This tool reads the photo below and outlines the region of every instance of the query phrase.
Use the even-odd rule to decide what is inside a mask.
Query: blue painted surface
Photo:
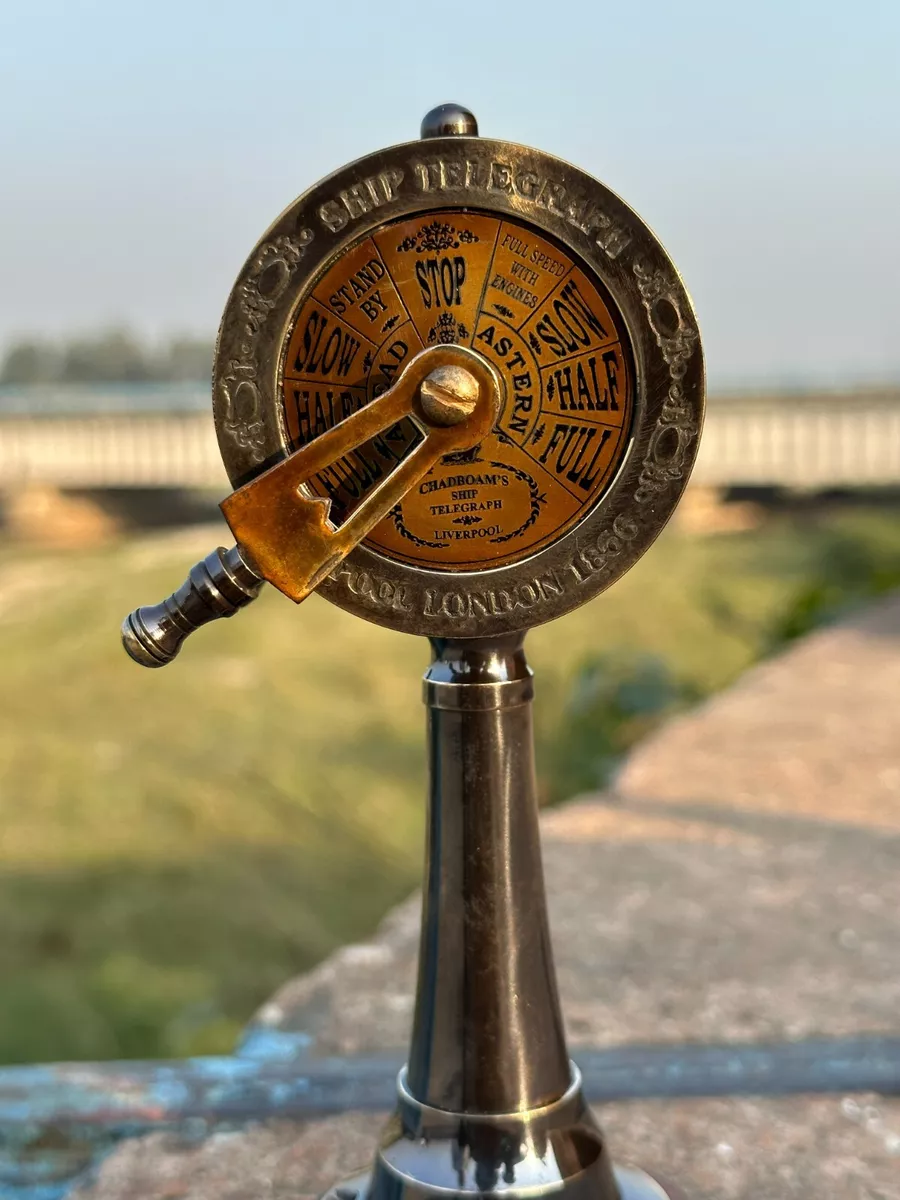
[[[308,1057],[309,1037],[251,1026],[234,1056],[175,1061],[40,1065],[0,1069],[0,1199],[5,1200],[59,1200],[88,1175],[121,1140],[153,1131],[174,1130],[184,1137],[201,1139],[210,1133],[273,1117],[300,1119],[354,1109],[389,1109],[393,1104],[402,1054],[352,1059]],[[641,1046],[575,1051],[589,1100],[597,1101],[673,1096],[767,1095],[816,1092],[900,1094],[900,1037],[873,1036],[769,1045]]]
[[[314,1041],[310,1035],[300,1032],[288,1032],[257,1025],[250,1025],[244,1032],[235,1051],[238,1056],[257,1060],[280,1061],[289,1061],[307,1053]]]

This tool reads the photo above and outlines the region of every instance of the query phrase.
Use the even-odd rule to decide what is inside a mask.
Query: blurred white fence
[[[900,393],[860,393],[856,395],[791,398],[737,398],[711,403],[692,482],[712,487],[743,486],[776,486],[814,490],[833,487],[880,487],[900,484]]]
[[[711,402],[693,482],[707,487],[774,486],[803,489],[900,485],[900,393],[864,392],[855,394],[791,397],[738,397]],[[207,487],[228,490],[209,411],[187,413],[14,416],[0,417],[0,488],[10,488],[32,483],[66,488]]]
[[[0,487],[36,484],[76,488],[171,487],[228,489],[226,474],[220,458],[210,412],[184,414],[132,415],[127,413],[28,417],[19,415],[0,418]]]

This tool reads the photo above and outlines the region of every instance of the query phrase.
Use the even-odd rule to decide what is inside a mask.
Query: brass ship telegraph
[[[220,325],[212,400],[221,453],[235,491],[221,506],[237,545],[212,552],[168,601],[132,612],[122,627],[125,646],[134,661],[153,668],[171,662],[190,631],[251,603],[265,580],[299,603],[313,590],[362,618],[432,639],[433,661],[425,676],[430,771],[428,833],[418,985],[408,1064],[398,1079],[398,1102],[369,1172],[331,1189],[330,1200],[423,1200],[456,1195],[657,1200],[671,1194],[642,1171],[614,1167],[566,1049],[548,930],[535,794],[531,715],[532,677],[522,648],[526,629],[581,606],[621,576],[651,544],[679,500],[697,451],[705,398],[702,354],[696,319],[677,272],[651,231],[616,195],[582,171],[543,152],[479,136],[472,113],[446,104],[426,115],[419,140],[386,149],[344,167],[290,204],[259,242],[238,277]]]

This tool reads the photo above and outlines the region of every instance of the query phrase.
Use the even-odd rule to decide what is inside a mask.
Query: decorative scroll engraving
[[[235,359],[230,361],[228,374],[223,379],[222,386],[225,403],[224,431],[240,448],[262,453],[265,439],[264,426],[261,416],[260,399],[256,382],[246,374],[253,369]]]
[[[422,548],[429,548],[443,551],[447,549],[447,543],[442,543],[422,538],[413,533],[404,523],[401,504],[391,510],[390,517],[396,529],[401,536],[415,545]]]
[[[403,239],[397,246],[397,251],[402,253],[414,250],[418,254],[430,252],[438,252],[449,249],[458,249],[461,243],[476,243],[480,240],[474,232],[465,229],[459,230],[447,223],[435,221],[424,225],[414,234]]]
[[[436,342],[440,344],[463,343],[469,339],[469,330],[465,325],[457,321],[451,313],[442,313],[435,324],[430,328],[427,337],[428,345]]]
[[[683,477],[691,446],[698,434],[698,424],[686,400],[682,383],[699,338],[697,330],[686,323],[680,308],[677,293],[661,270],[652,270],[643,260],[636,260],[633,269],[652,330],[668,367],[671,381],[659,420],[650,440],[643,463],[635,499],[639,503],[646,503]]]
[[[262,245],[240,289],[242,311],[246,317],[250,331],[255,334],[288,285],[294,270],[304,256],[305,250],[312,238],[311,232],[304,240],[282,236]]]
[[[508,542],[522,535],[533,525],[540,515],[542,509],[547,503],[547,495],[541,492],[540,488],[534,478],[527,472],[513,465],[499,462],[491,462],[490,466],[508,470],[528,487],[529,491],[530,505],[529,514],[523,523],[509,533],[491,538],[491,542],[497,544]]]
[[[224,401],[225,416],[222,425],[224,433],[239,447],[257,454],[263,453],[265,446],[265,428],[262,416],[260,395],[256,379],[258,368],[256,352],[257,339],[265,320],[283,294],[314,236],[311,230],[302,229],[296,237],[282,236],[262,245],[239,289],[239,305],[243,322],[239,337],[240,357],[230,360],[221,384]]]

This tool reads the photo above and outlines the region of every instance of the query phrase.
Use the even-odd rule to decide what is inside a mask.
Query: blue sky
[[[346,160],[416,135],[421,114],[435,103],[456,99],[475,110],[483,133],[535,145],[578,163],[622,194],[657,231],[678,264],[697,303],[714,385],[900,378],[900,2],[865,0],[851,7],[831,2],[602,3],[574,0],[441,4],[235,0],[134,3],[130,0],[0,0],[0,346],[21,333],[72,333],[121,322],[149,335],[214,331],[234,275],[260,233],[295,194]]]

